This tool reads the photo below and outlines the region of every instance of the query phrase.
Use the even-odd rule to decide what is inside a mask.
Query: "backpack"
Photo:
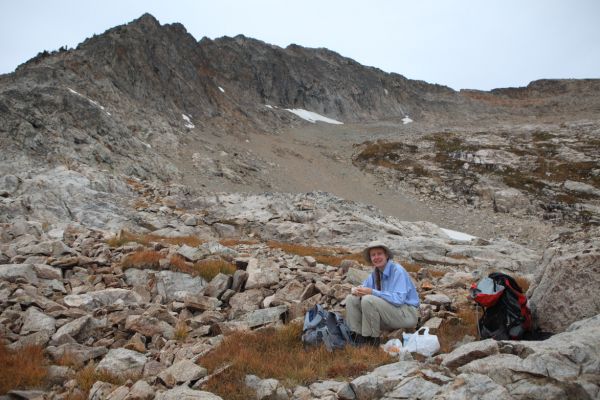
[[[515,280],[506,274],[498,273],[492,273],[479,282],[471,284],[470,295],[471,299],[484,308],[484,313],[478,322],[478,326],[481,339],[492,338],[498,340],[517,340],[522,339],[524,335],[532,330],[532,319],[527,298]]]
[[[352,343],[350,336],[350,330],[343,318],[336,313],[327,311],[320,305],[316,305],[305,314],[302,337],[302,341],[305,349],[308,347],[324,344],[329,353],[335,349],[343,349],[347,343]]]

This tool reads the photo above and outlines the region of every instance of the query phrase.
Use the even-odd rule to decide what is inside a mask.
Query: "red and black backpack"
[[[470,296],[476,303],[484,308],[484,315],[478,320],[480,339],[492,338],[498,340],[517,340],[523,338],[524,333],[532,331],[532,319],[527,298],[518,284],[512,277],[501,273],[492,273],[476,284],[472,284],[470,291]]]

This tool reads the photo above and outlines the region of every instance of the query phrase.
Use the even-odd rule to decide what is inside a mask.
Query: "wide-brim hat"
[[[370,255],[369,253],[371,249],[376,248],[381,248],[385,251],[388,258],[388,260],[393,258],[393,253],[387,245],[380,241],[373,241],[368,244],[368,245],[363,251],[363,256],[365,260],[369,263],[371,263]]]

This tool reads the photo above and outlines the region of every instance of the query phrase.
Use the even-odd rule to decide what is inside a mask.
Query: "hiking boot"
[[[350,336],[355,346],[361,346],[365,344],[366,344],[366,338],[360,334],[352,331],[350,332]]]
[[[379,347],[381,343],[380,337],[366,337],[365,340],[365,344],[375,347]]]

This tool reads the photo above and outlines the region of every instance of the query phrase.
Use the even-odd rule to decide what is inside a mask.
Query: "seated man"
[[[381,329],[415,328],[418,322],[419,310],[419,297],[415,286],[406,270],[399,264],[392,260],[393,254],[387,246],[379,241],[370,243],[363,253],[366,261],[374,267],[373,271],[361,285],[352,289],[352,293],[346,297],[346,320],[356,343],[379,346]]]

